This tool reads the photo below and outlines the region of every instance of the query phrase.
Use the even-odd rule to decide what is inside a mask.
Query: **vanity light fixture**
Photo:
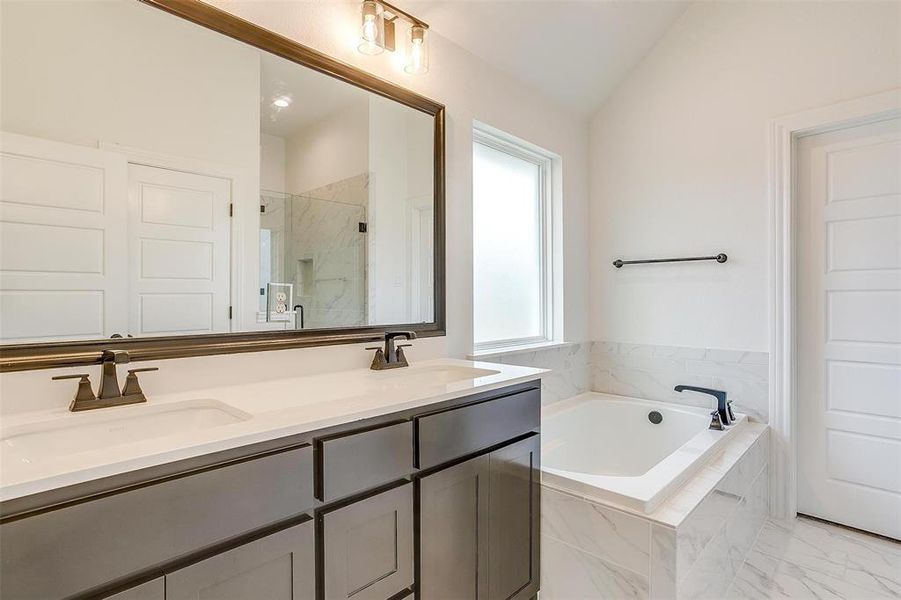
[[[381,54],[384,50],[395,51],[395,24],[398,19],[409,23],[410,27],[406,37],[405,52],[406,65],[404,69],[407,73],[416,74],[426,73],[429,67],[428,46],[428,24],[386,2],[378,0],[363,0],[361,10],[361,39],[358,49],[362,54],[372,55]]]

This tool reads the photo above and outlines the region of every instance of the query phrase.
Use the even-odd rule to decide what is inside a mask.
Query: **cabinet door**
[[[313,521],[308,521],[230,550],[166,575],[166,600],[247,600],[253,598],[272,600],[313,600],[315,587],[315,554]]]
[[[105,600],[166,600],[164,577],[158,578],[130,588],[107,597]]]
[[[324,598],[328,600],[386,600],[413,585],[413,495],[412,484],[408,483],[322,514],[324,580],[323,584]]]
[[[489,455],[483,455],[422,478],[420,482],[420,564],[419,587],[421,600],[457,600],[464,598],[483,600],[487,598],[488,523],[488,489]]]
[[[540,453],[539,436],[536,435],[488,454],[489,464],[488,490],[489,502],[488,516],[489,542],[488,565],[489,600],[500,600],[532,598],[539,590],[539,543]]]

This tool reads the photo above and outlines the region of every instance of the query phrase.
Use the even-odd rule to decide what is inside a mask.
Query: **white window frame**
[[[539,188],[540,236],[539,243],[541,291],[540,295],[541,317],[541,335],[524,338],[518,338],[475,343],[475,325],[473,321],[473,353],[485,353],[553,342],[555,338],[554,307],[554,221],[553,198],[554,182],[553,177],[555,160],[560,160],[556,156],[529,143],[489,127],[476,125],[473,130],[473,144],[481,144],[487,147],[534,164],[539,167]],[[475,307],[475,292],[472,299]]]

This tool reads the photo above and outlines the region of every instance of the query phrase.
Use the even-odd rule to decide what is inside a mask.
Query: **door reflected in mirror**
[[[340,328],[434,322],[435,116],[234,40],[134,0],[2,1],[0,11],[0,344],[135,337]]]

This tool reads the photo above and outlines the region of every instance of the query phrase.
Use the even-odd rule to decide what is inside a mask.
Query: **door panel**
[[[166,600],[246,600],[253,598],[272,600],[313,600],[315,587],[314,530],[312,520],[222,553],[170,574],[166,576]]]
[[[60,339],[96,339],[127,330],[126,290],[127,246],[124,224],[127,208],[127,169],[124,157],[105,151],[3,132],[0,142],[0,260],[0,333],[4,342],[49,341]]]
[[[489,513],[488,518],[489,540],[488,577],[490,600],[526,599],[531,598],[537,593],[539,585],[539,509],[540,453],[539,436],[536,435],[489,453]]]
[[[130,331],[135,335],[218,333],[230,331],[230,220],[231,184],[227,179],[138,165],[129,165]]]
[[[798,503],[800,512],[901,539],[901,175],[901,120],[894,119],[803,138],[798,145],[798,280],[797,284],[799,429]]]
[[[408,483],[326,513],[322,516],[324,579],[323,583],[324,597],[329,600],[349,599],[360,600],[385,600],[413,585],[413,509],[412,484]]]
[[[488,455],[483,455],[425,477],[420,482],[420,564],[419,590],[422,600],[457,600],[463,598],[482,600],[487,598],[488,556]]]

